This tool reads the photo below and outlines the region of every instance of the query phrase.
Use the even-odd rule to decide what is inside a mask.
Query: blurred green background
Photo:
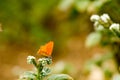
[[[55,42],[55,44],[53,54],[53,61],[56,62],[60,60],[66,61],[67,63],[71,63],[76,71],[79,70],[81,71],[83,65],[85,61],[86,61],[92,56],[94,52],[101,51],[98,47],[90,50],[85,48],[84,44],[86,37],[89,33],[93,31],[93,25],[90,21],[89,19],[92,14],[98,14],[107,13],[111,16],[112,20],[119,23],[120,21],[120,1],[118,0],[1,0],[0,3],[0,22],[2,30],[0,33],[0,66],[1,64],[0,71],[0,76],[1,80],[15,80],[19,77],[14,74],[14,68],[19,67],[27,69],[31,68],[26,63],[26,57],[29,55],[39,56],[35,54],[39,48],[39,46],[44,44],[51,40]],[[74,77],[76,77],[76,80],[85,80],[83,79],[79,79],[80,75],[75,75],[77,74],[76,72],[72,72]]]

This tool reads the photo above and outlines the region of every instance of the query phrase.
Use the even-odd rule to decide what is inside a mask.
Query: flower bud
[[[47,63],[48,65],[52,64],[52,58],[47,58],[46,61],[47,59]]]
[[[104,17],[108,20],[110,20],[110,18],[108,14],[103,14],[102,16]]]
[[[47,65],[47,62],[45,58],[42,58],[38,59],[39,64],[41,64],[43,66]]]
[[[101,19],[104,23],[108,23],[110,19],[111,18],[107,15],[109,14],[104,14],[102,15],[101,15],[100,19],[101,17]]]
[[[115,30],[116,31],[120,31],[120,25],[116,23],[113,23],[110,27],[109,29],[113,31]]]
[[[33,56],[28,56],[27,59],[27,63],[29,64],[33,64],[36,58]]]
[[[118,37],[120,38],[120,25],[115,23],[113,23],[110,27],[109,29]]]
[[[90,19],[90,20],[94,22],[99,20],[101,18],[97,15],[92,15]]]

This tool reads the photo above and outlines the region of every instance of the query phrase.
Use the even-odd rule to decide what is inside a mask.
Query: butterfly
[[[45,57],[51,56],[53,50],[54,42],[52,41],[49,42],[44,45],[42,47],[41,45],[37,53],[43,56],[47,56]]]

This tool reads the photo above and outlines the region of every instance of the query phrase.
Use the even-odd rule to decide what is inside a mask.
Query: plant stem
[[[42,72],[43,68],[44,67],[40,64],[39,66],[38,64],[37,71],[37,80],[43,80],[43,76],[41,72]]]
[[[33,64],[37,69],[37,64],[35,60],[33,60]]]

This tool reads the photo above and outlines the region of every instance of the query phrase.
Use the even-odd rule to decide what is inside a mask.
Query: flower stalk
[[[62,74],[50,75],[51,69],[48,67],[46,66],[52,64],[52,60],[51,55],[53,48],[53,42],[51,41],[45,45],[41,46],[37,53],[43,56],[41,59],[40,57],[37,61],[36,58],[33,56],[28,56],[27,59],[27,63],[30,64],[35,65],[33,66],[37,69],[36,70],[35,72],[31,71],[28,71],[23,74],[20,78],[20,80],[43,80],[47,78],[45,77],[50,76],[46,79],[48,80],[73,80],[72,77],[68,76],[70,75]]]

